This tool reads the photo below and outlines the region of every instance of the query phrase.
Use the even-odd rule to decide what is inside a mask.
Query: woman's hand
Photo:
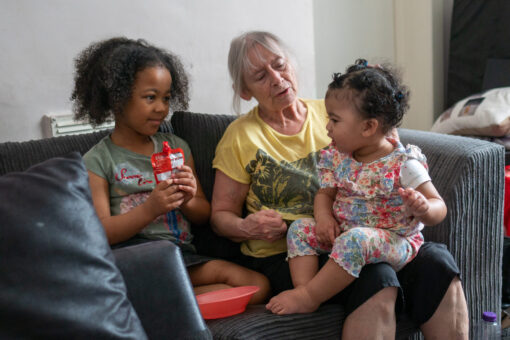
[[[190,200],[196,195],[197,191],[197,183],[194,175],[192,169],[186,165],[182,165],[177,168],[179,171],[175,173],[171,176],[173,183],[177,185],[179,190],[184,193],[184,199],[183,203],[187,203]]]
[[[399,188],[399,193],[403,201],[405,207],[406,215],[411,216],[420,217],[426,215],[430,207],[428,199],[424,195],[418,191],[411,188]]]
[[[177,208],[183,204],[185,197],[185,192],[181,191],[178,185],[175,184],[173,179],[168,179],[157,184],[155,188],[147,199],[143,205],[145,206],[148,212],[154,219],[161,215],[173,210]]]
[[[262,210],[257,212],[256,212],[249,215],[240,222],[239,228],[247,235],[248,239],[255,239],[264,240],[269,242],[273,242],[286,236],[287,226],[279,213],[273,210]]]
[[[316,235],[317,241],[321,244],[328,246],[332,246],[335,240],[340,234],[340,228],[337,221],[335,219],[331,214],[324,214],[316,217]]]

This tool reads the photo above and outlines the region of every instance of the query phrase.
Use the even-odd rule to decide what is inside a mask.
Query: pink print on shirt
[[[152,183],[154,181],[151,179],[144,179],[142,174],[138,173],[139,174],[127,175],[128,169],[126,168],[121,168],[119,173],[115,173],[115,179],[120,182],[124,181],[125,180],[130,180],[137,179],[138,181],[138,186],[143,186],[143,185]]]

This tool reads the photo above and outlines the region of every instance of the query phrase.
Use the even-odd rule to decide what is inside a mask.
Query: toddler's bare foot
[[[266,306],[266,309],[271,310],[275,314],[282,315],[286,314],[301,313],[307,313],[315,311],[318,308],[320,304],[313,300],[309,294],[304,286],[299,286],[293,289],[285,291],[272,298]]]

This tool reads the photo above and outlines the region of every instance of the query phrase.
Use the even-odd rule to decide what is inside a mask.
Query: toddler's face
[[[328,132],[328,136],[333,140],[338,150],[343,152],[352,153],[362,145],[364,141],[362,134],[363,125],[362,124],[363,120],[353,103],[351,95],[347,90],[336,89],[334,90],[328,90],[325,100],[325,104],[329,119],[326,127]]]
[[[158,130],[160,125],[169,113],[170,92],[172,81],[169,71],[163,67],[149,67],[142,70],[137,73],[133,87],[132,94],[123,111],[121,116],[117,118],[117,123],[135,131],[140,134],[148,136],[154,135]]]

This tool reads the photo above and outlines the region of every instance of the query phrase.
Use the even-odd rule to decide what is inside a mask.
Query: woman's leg
[[[222,260],[212,260],[205,263],[189,267],[188,272],[196,294],[212,291],[225,288],[250,285],[258,286],[261,289],[250,299],[250,304],[264,303],[267,299],[270,293],[270,285],[268,279],[263,275],[257,272],[230,262]]]
[[[395,302],[397,298],[398,291],[398,287],[388,287],[382,289],[363,303],[351,313],[347,317],[344,321],[341,340],[386,340],[395,339],[396,327]],[[362,276],[357,281],[360,280]]]
[[[469,320],[466,301],[460,279],[455,277],[449,287],[445,295],[440,304],[430,319],[419,327],[426,339],[463,339],[467,340],[469,335]]]
[[[461,282],[459,278],[459,270],[451,254],[447,249],[445,245],[431,242],[425,242],[416,257],[397,274],[402,286],[406,303],[406,312],[416,324],[420,325],[421,330],[427,339],[439,338],[444,339],[468,339],[469,325],[468,310]]]

